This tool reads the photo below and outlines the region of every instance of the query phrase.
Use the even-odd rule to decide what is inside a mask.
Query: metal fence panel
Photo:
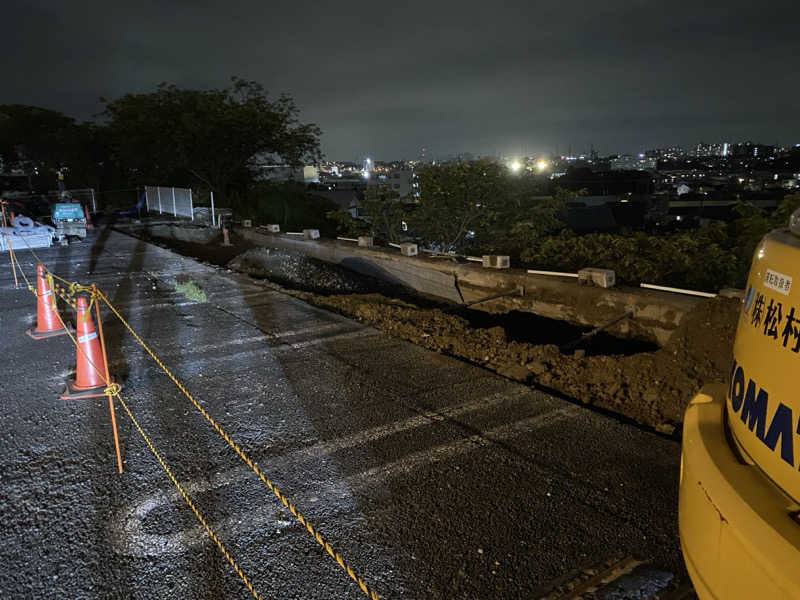
[[[170,214],[174,216],[181,216],[193,219],[193,201],[191,189],[159,186],[145,186],[145,193],[146,205],[148,212],[157,212],[160,214]]]
[[[193,201],[191,189],[179,188],[173,188],[173,197],[172,195],[174,215],[193,218]]]

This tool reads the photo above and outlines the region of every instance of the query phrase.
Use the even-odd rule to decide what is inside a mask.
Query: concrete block
[[[605,288],[609,288],[615,286],[615,273],[613,270],[600,268],[585,268],[578,271],[578,276],[579,282],[594,285]]]
[[[280,231],[280,226],[277,224],[267,224],[266,227],[267,231],[273,233],[279,233]]]
[[[303,229],[303,235],[305,240],[312,240],[319,239],[320,235],[319,230],[315,229]]]
[[[21,230],[11,227],[6,227],[4,232],[0,226],[0,251],[8,251],[10,242],[11,249],[16,250],[23,250],[29,248],[46,248],[51,246],[52,238],[52,234],[44,227],[37,227],[36,230]]]
[[[252,227],[252,220],[248,219],[244,219],[242,222],[243,227],[250,228]]]
[[[405,256],[416,256],[418,253],[418,245],[414,243],[406,243],[401,243],[400,248],[401,254]]]
[[[506,269],[510,267],[510,257],[503,255],[483,255],[482,258],[482,266],[488,268],[502,269]]]
[[[372,247],[373,245],[373,237],[369,236],[359,236],[358,239],[358,246],[361,247]]]

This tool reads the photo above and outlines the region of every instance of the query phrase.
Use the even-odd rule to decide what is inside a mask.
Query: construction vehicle
[[[691,402],[685,414],[680,476],[679,527],[684,559],[699,599],[800,599],[800,395],[797,388],[800,375],[800,209],[791,216],[789,227],[767,233],[756,249],[742,302],[733,349],[733,359],[727,384],[706,385]]]
[[[57,202],[52,205],[51,214],[51,220],[55,229],[55,237],[63,245],[67,245],[69,237],[85,238],[87,233],[87,222],[82,204],[78,202]]]
[[[85,239],[87,231],[87,212],[81,203],[73,199],[70,191],[66,189],[64,181],[64,168],[57,171],[58,178],[59,200],[51,206],[51,220],[55,229],[54,237],[64,246],[68,244],[69,238]]]

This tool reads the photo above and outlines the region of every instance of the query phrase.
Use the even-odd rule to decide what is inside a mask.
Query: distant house
[[[318,187],[313,193],[323,197],[335,203],[349,212],[353,218],[359,218],[361,215],[360,208],[361,206],[360,201],[363,196],[363,192],[353,188],[347,189],[328,189],[325,187]]]

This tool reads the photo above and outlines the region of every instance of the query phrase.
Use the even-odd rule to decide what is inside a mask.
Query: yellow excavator
[[[752,599],[777,600],[800,599],[800,371],[800,209],[791,216],[789,227],[770,231],[756,248],[741,308],[733,349],[733,359],[727,384],[706,385],[691,402],[685,414],[680,478],[679,527],[684,559],[699,599]]]

